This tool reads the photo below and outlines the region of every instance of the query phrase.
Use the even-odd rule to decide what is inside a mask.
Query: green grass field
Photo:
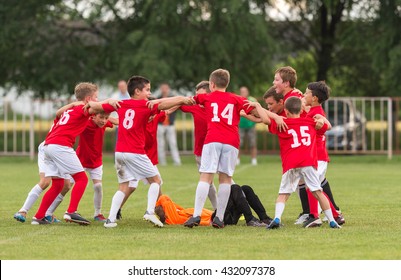
[[[12,216],[21,206],[31,188],[37,183],[38,179],[36,162],[32,162],[25,158],[0,158],[0,187],[1,191],[0,208],[0,259],[40,259],[44,260],[63,259],[81,260],[92,259],[140,260],[155,259],[188,260],[192,259],[209,260],[216,259],[273,260],[344,260],[348,259],[371,260],[401,260],[401,187],[399,179],[401,164],[401,156],[388,161],[385,156],[333,156],[327,175],[337,202],[344,214],[346,223],[341,230],[331,230],[326,223],[320,228],[305,229],[293,224],[301,209],[298,197],[295,193],[288,202],[282,219],[285,226],[279,230],[268,231],[263,228],[250,228],[245,226],[243,220],[236,226],[228,226],[220,231],[210,227],[200,227],[189,229],[182,226],[168,226],[157,228],[142,220],[146,205],[147,188],[141,184],[123,209],[123,220],[118,223],[118,227],[111,229],[105,229],[102,224],[94,222],[87,227],[64,223],[46,226],[32,226],[29,220],[38,208],[39,201],[28,214],[29,219],[23,224],[14,220]],[[278,156],[259,156],[259,166],[251,166],[247,157],[242,158],[242,164],[238,166],[234,178],[237,183],[251,185],[259,196],[266,208],[269,215],[274,216],[274,205],[281,177],[281,164]],[[192,207],[198,178],[197,170],[192,156],[183,157],[183,165],[179,167],[168,166],[159,168],[164,181],[163,192],[184,207]],[[108,215],[111,199],[117,188],[116,177],[111,156],[104,159],[104,188],[103,213]],[[79,211],[85,218],[93,217],[93,189],[90,183],[80,204]],[[56,212],[56,216],[61,217],[67,206],[69,194]],[[206,202],[206,207],[210,209],[210,203]]]

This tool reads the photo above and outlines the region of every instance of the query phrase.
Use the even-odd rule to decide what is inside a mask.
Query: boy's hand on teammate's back
[[[275,119],[277,126],[277,127],[280,132],[284,131],[285,132],[288,128],[287,124],[284,121],[285,117],[279,116],[278,115]]]
[[[117,110],[118,109],[121,107],[120,102],[121,102],[120,100],[110,99],[109,101],[108,99],[108,104],[112,106],[113,108]]]
[[[195,105],[196,103],[194,99],[192,98],[194,97],[184,97],[184,99],[183,103],[186,105]]]
[[[153,109],[153,108],[155,104],[159,104],[160,102],[160,100],[150,100],[149,102],[148,100],[146,104],[149,109]]]
[[[249,100],[245,100],[244,102],[248,109],[250,107],[254,107],[256,108],[257,106],[261,106],[260,103],[255,101],[253,102]]]

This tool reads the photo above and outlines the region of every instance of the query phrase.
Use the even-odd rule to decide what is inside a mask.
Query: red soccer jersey
[[[84,168],[90,168],[94,169],[102,165],[102,155],[104,134],[107,127],[113,128],[113,124],[109,121],[102,127],[97,126],[91,118],[87,124],[86,128],[81,134],[79,139],[79,143],[76,152],[78,157],[81,163]]]
[[[324,161],[328,162],[330,161],[328,153],[326,146],[326,139],[324,133],[325,132],[321,129],[317,131],[316,139],[317,151],[317,157],[318,161]],[[315,107],[311,107],[309,112],[307,113],[307,117],[313,118],[316,114],[319,114],[325,117],[326,117],[325,113],[322,107],[323,106],[313,106]]]
[[[207,123],[207,132],[204,144],[215,142],[231,145],[238,149],[240,143],[238,126],[240,119],[240,111],[244,110],[247,114],[255,108],[245,106],[246,99],[240,96],[227,92],[215,91],[207,94],[197,94],[194,98],[197,103],[203,105],[205,108]]]
[[[303,95],[297,91],[291,90],[291,91],[285,94],[283,99],[284,105],[285,103],[285,102],[288,98],[293,97],[299,97],[297,98],[302,99],[303,97]],[[302,111],[300,115],[300,117],[306,117],[307,113],[304,111]],[[284,110],[283,109],[283,113],[286,118],[286,114]]]
[[[150,116],[159,112],[158,105],[154,105],[152,110],[147,107],[147,100],[143,100],[127,99],[120,102],[121,107],[116,110],[110,104],[103,104],[102,106],[105,112],[117,111],[119,120],[118,138],[115,151],[118,152],[134,153],[139,154],[145,154],[145,130]]]
[[[157,133],[158,125],[159,122],[163,122],[166,117],[166,115],[164,111],[159,112],[161,113],[155,115],[153,119],[149,123],[149,120],[146,126],[145,137],[145,151],[147,155],[151,161],[153,165],[157,165],[158,163],[157,137]]]
[[[81,134],[86,127],[87,122],[89,118],[89,114],[84,112],[83,105],[79,105],[65,111],[57,123],[57,124],[52,127],[51,132],[46,136],[45,144],[54,144],[71,147],[74,145],[76,137]]]
[[[194,144],[194,154],[197,156],[201,156],[204,143],[207,132],[207,123],[206,112],[204,107],[199,105],[190,106],[186,105],[184,105],[179,108],[184,112],[192,114],[194,122],[194,135],[195,139]]]
[[[315,122],[308,118],[290,118],[285,120],[288,127],[287,131],[279,132],[275,121],[271,119],[271,124],[269,127],[269,131],[274,134],[277,134],[279,138],[281,159],[282,159],[282,164],[283,174],[290,169],[311,166],[317,169],[317,159],[316,136]],[[320,130],[328,129],[326,125]]]

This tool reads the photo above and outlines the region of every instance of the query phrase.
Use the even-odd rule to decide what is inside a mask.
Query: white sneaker
[[[257,159],[255,158],[254,157],[251,161],[251,165],[256,166],[257,164]]]
[[[149,214],[147,211],[143,217],[143,219],[149,221],[154,224],[154,225],[159,227],[163,227],[163,223],[157,218],[155,214]]]
[[[294,224],[296,225],[300,225],[301,223],[301,225],[306,221],[309,216],[309,214],[303,214],[299,216],[297,220],[296,220]]]
[[[106,219],[108,220],[104,223],[104,227],[107,228],[113,228],[117,226],[117,223],[115,222],[111,222],[110,219]]]

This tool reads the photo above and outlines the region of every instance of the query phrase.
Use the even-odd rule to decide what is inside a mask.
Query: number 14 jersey
[[[215,91],[207,94],[199,94],[194,97],[195,102],[204,106],[205,108],[207,123],[207,133],[204,144],[215,142],[231,145],[238,149],[240,142],[238,126],[240,119],[240,111],[244,110],[247,114],[255,108],[253,107],[246,108],[245,103],[246,99],[240,96],[227,92]]]

